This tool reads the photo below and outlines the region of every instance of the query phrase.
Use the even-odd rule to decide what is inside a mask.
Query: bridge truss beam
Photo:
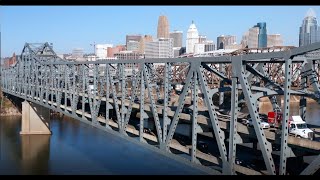
[[[308,46],[292,49],[286,51],[232,56],[188,58],[151,59],[83,62],[71,62],[58,58],[48,43],[37,45],[26,43],[20,56],[16,56],[18,60],[14,66],[1,69],[2,80],[1,85],[3,92],[30,101],[59,112],[107,131],[116,132],[127,138],[136,137],[144,144],[152,141],[158,149],[166,154],[170,154],[171,150],[175,149],[190,155],[190,160],[195,167],[203,163],[203,159],[212,159],[221,170],[210,169],[215,173],[229,174],[248,173],[276,174],[276,164],[280,164],[280,174],[286,174],[286,157],[291,157],[288,144],[287,123],[289,111],[289,96],[293,94],[309,97],[319,101],[319,58],[320,42]],[[266,166],[266,172],[255,170],[235,164],[237,145],[244,143],[237,132],[238,124],[237,120],[240,102],[246,103],[253,121],[255,135]],[[262,97],[271,97],[277,95],[285,95],[284,123],[282,129],[280,163],[273,161],[271,142],[267,139],[264,131],[261,127],[257,101]],[[212,128],[204,131],[211,132],[214,138],[213,142],[218,146],[218,153],[214,156],[198,151],[198,134],[204,130],[199,126],[200,110],[208,113],[207,119]],[[229,118],[229,136],[226,136],[216,110],[217,104],[213,98],[216,93],[231,91],[231,114]],[[185,114],[185,104],[191,105],[190,133],[191,139],[191,147],[179,146],[176,136],[183,123],[180,118]],[[184,86],[178,102],[172,102],[171,85],[179,82]],[[140,113],[139,126],[137,131],[130,122],[136,104]],[[319,168],[319,164],[314,161],[302,174],[313,173]],[[303,79],[299,90],[291,90],[293,80]],[[307,77],[314,92],[306,90]],[[214,86],[213,82],[223,82],[220,87]],[[155,127],[153,132],[145,132],[151,127]],[[171,108],[174,112],[173,116],[168,115]],[[151,114],[146,113],[146,109],[150,109]],[[114,110],[115,114],[110,114],[110,110]],[[272,73],[279,73],[282,77]],[[127,73],[128,68],[132,73]],[[159,102],[162,98],[163,103]]]

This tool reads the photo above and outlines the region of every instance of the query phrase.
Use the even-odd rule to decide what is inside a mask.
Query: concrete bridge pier
[[[50,110],[37,104],[26,101],[25,101],[23,102],[22,103],[22,123],[20,135],[32,134],[51,134],[49,127],[50,114]]]

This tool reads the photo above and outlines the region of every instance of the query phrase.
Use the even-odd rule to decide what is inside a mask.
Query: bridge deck
[[[297,138],[290,136],[288,138],[288,144],[293,148],[298,148],[303,150],[307,152],[316,153],[320,153],[320,142],[305,139]],[[212,155],[204,153],[198,150],[197,149],[196,157],[203,160],[219,165],[222,163],[221,158],[216,157]],[[243,123],[238,123],[237,132],[241,135],[249,136],[251,138],[256,138],[253,128],[248,127],[242,124]],[[170,145],[170,147],[183,153],[190,154],[191,147],[185,146],[180,144],[177,140],[173,139]],[[216,111],[218,115],[220,127],[227,132],[229,132],[229,116],[220,113]],[[235,168],[237,172],[244,174],[266,174],[266,171],[256,171],[252,169],[235,164]],[[270,129],[264,129],[266,138],[278,144],[280,143],[278,137],[275,132],[271,132]],[[211,127],[211,124],[207,122],[209,122],[209,118],[203,115],[198,115],[198,123],[204,126]],[[139,136],[139,131],[135,129],[135,127],[129,124],[126,130],[126,132],[134,135]],[[183,113],[181,113],[180,120],[191,124],[191,115]],[[143,137],[146,139],[156,143],[158,142],[157,137],[154,135],[143,133]],[[79,115],[79,119],[83,114],[87,118],[92,118],[91,114],[84,112],[80,110],[76,110],[75,114]],[[114,128],[119,128],[117,123],[110,119],[109,118],[108,125]],[[72,108],[69,106],[60,105],[60,108],[67,111],[72,112]],[[149,104],[145,104],[145,110],[147,113],[151,113],[151,109]],[[213,136],[212,132],[203,132],[202,135],[207,136],[212,138]],[[162,115],[162,106],[157,104],[158,113]],[[101,117],[97,117],[97,120],[102,123],[106,122],[105,118]],[[168,112],[168,116],[172,118],[174,115],[174,111],[170,110]],[[57,104],[50,101],[48,101],[49,106],[57,107]],[[129,105],[130,101],[126,98],[125,103],[126,109]],[[140,109],[138,104],[133,104],[133,109]],[[113,100],[108,97],[108,102],[113,105]],[[315,125],[314,129],[320,132],[320,128]],[[274,151],[272,154],[279,155],[279,151]],[[34,98],[35,102],[40,101],[40,98]],[[137,117],[140,117],[140,113],[137,113]],[[106,101],[105,97],[100,100]],[[24,97],[24,93],[19,96]],[[205,107],[200,110],[205,111]],[[45,98],[42,102],[46,103]],[[118,101],[119,106],[122,103]],[[78,96],[82,96],[81,92]],[[244,114],[241,115],[244,117]]]

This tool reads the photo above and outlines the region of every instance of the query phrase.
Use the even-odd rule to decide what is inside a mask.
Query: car
[[[262,120],[260,124],[261,128],[265,129],[270,128],[270,127],[269,123],[263,121]],[[245,120],[244,124],[248,126],[248,127],[252,127],[253,125],[252,119],[248,119],[250,120]]]
[[[206,142],[202,141],[198,141],[197,144],[197,148],[201,151],[206,153],[207,151],[208,153],[208,144]]]
[[[147,128],[144,127],[143,130],[144,133],[147,133],[152,135],[153,134],[151,129]],[[136,130],[140,131],[140,124],[136,124],[135,127]]]
[[[164,100],[163,99],[159,99],[156,101],[160,104],[164,104]]]
[[[192,115],[192,110],[189,108],[183,108],[182,111],[182,113],[188,114]]]
[[[135,97],[134,102],[135,103],[140,103],[140,101],[138,97]]]
[[[261,113],[259,113],[259,116],[262,121],[267,122],[268,116],[268,115]],[[247,116],[247,119],[251,119],[251,117],[249,113]]]
[[[192,115],[192,109],[191,111],[190,106],[192,108],[190,104],[185,104],[182,110],[182,113],[188,114]]]

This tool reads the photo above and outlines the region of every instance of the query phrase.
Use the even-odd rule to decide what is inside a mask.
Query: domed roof
[[[192,22],[192,23],[189,27],[188,31],[197,31],[197,29],[193,21]]]

